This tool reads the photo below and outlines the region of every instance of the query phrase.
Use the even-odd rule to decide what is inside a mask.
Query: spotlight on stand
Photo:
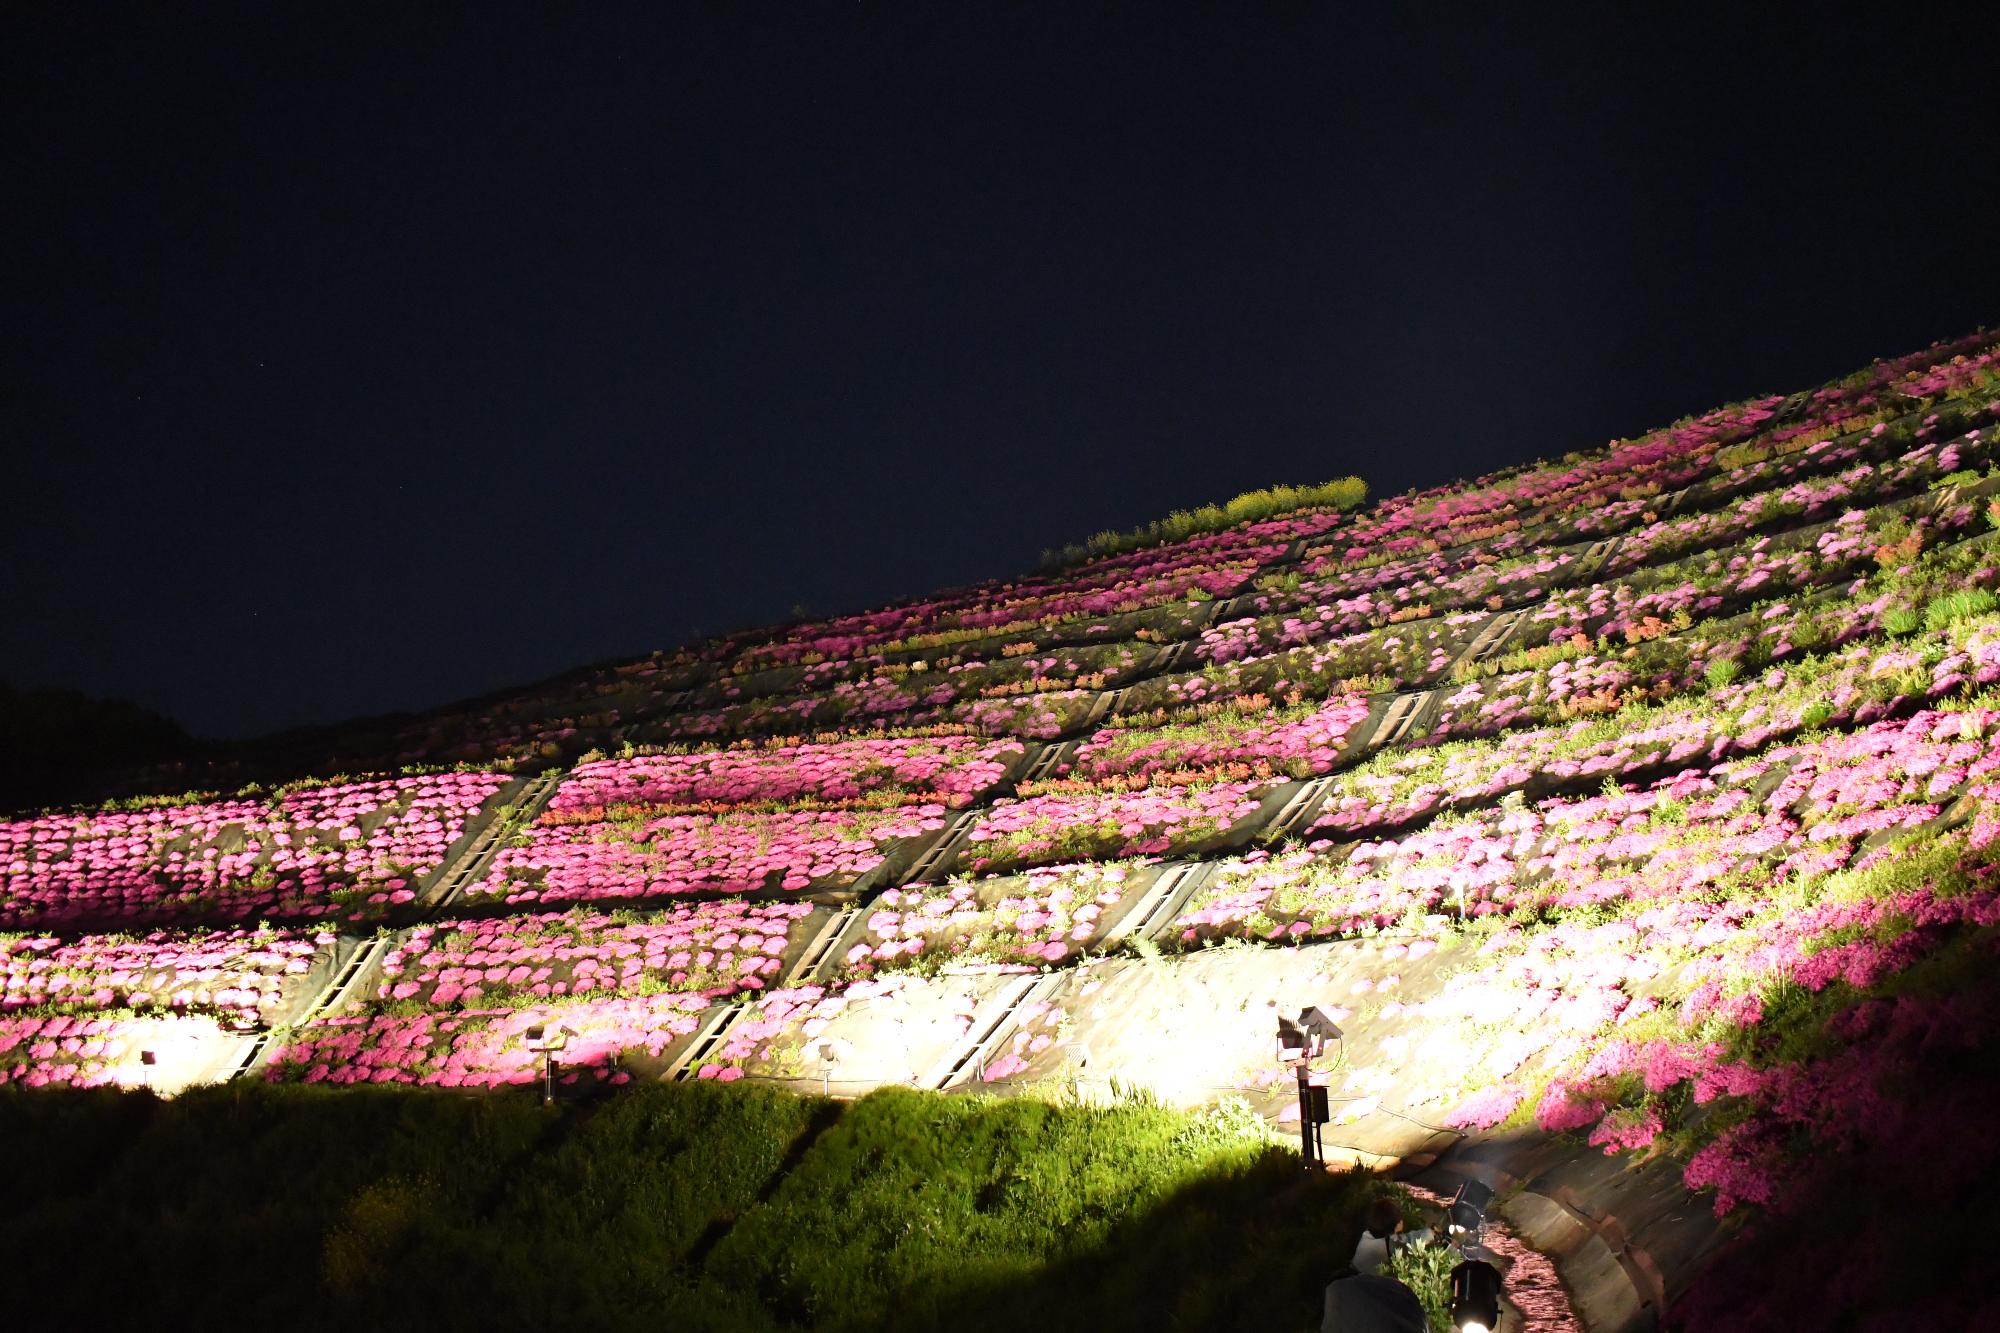
[[[1484,1260],[1468,1259],[1455,1266],[1449,1277],[1450,1301],[1449,1314],[1451,1326],[1461,1333],[1492,1333],[1499,1322],[1501,1279],[1496,1267]]]
[[[1329,1042],[1339,1044],[1343,1035],[1336,1024],[1317,1007],[1306,1007],[1295,1021],[1279,1016],[1276,1049],[1278,1061],[1296,1071],[1300,1109],[1302,1154],[1306,1170],[1318,1169],[1324,1162],[1320,1127],[1330,1119],[1327,1088],[1310,1083],[1309,1063],[1324,1052]]]
[[[550,1028],[541,1024],[529,1026],[524,1032],[524,1043],[528,1050],[542,1054],[544,1059],[544,1105],[552,1104],[554,1097],[554,1079],[558,1053],[566,1046],[568,1039],[576,1034],[565,1026]]]
[[[1493,1190],[1483,1182],[1468,1180],[1462,1184],[1448,1205],[1446,1213],[1446,1233],[1451,1242],[1465,1251],[1478,1245],[1485,1212],[1493,1197]]]
[[[834,1068],[851,1054],[852,1048],[850,1043],[841,1038],[822,1038],[812,1043],[821,1069],[823,1082],[823,1095],[830,1095],[830,1079]]]

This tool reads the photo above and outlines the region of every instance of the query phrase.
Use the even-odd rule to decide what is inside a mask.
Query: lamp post
[[[554,1027],[553,1031],[540,1023],[527,1028],[524,1033],[526,1049],[543,1054],[544,1061],[544,1105],[552,1105],[554,1098],[554,1080],[557,1053],[565,1047],[569,1038],[575,1034],[565,1026]]]
[[[1279,1017],[1277,1038],[1277,1056],[1280,1062],[1294,1069],[1296,1074],[1300,1109],[1302,1155],[1307,1171],[1322,1168],[1324,1164],[1320,1127],[1330,1118],[1326,1088],[1311,1084],[1309,1070],[1310,1062],[1322,1054],[1328,1041],[1340,1042],[1342,1035],[1337,1025],[1316,1007],[1306,1007],[1296,1021]]]

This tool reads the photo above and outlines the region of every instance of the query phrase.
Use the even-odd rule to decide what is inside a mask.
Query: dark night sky
[[[11,447],[0,536],[4,679],[135,699],[214,737],[430,704],[809,607],[827,612],[1027,568],[1041,548],[1265,484],[1362,472],[1379,495],[1605,441],[1747,393],[1796,389],[2000,318],[1992,25],[1912,27],[1883,10],[1866,28],[1706,26],[1678,7],[1529,21],[1434,5],[1181,10],[852,6],[481,9],[322,7],[311,28],[261,12],[153,7],[85,19],[52,4],[11,15],[0,72],[8,135],[0,419]]]

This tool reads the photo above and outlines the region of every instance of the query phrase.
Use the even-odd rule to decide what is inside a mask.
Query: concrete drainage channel
[[[1489,1185],[1499,1196],[1499,1214],[1523,1240],[1553,1261],[1577,1316],[1592,1333],[1644,1333],[1659,1328],[1668,1310],[1693,1284],[1701,1270],[1734,1233],[1682,1184],[1680,1164],[1666,1158],[1631,1165],[1590,1148],[1579,1149],[1541,1136],[1468,1138],[1410,1179],[1445,1194],[1469,1178]]]

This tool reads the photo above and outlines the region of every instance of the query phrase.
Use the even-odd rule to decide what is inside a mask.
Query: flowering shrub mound
[[[1301,703],[1273,710],[1268,700],[1252,699],[1197,711],[1194,717],[1154,722],[1141,718],[1097,731],[1079,745],[1066,773],[1073,777],[1102,784],[1119,777],[1137,777],[1152,782],[1218,769],[1233,769],[1231,776],[1303,778],[1332,770],[1343,756],[1350,735],[1371,713],[1367,698],[1344,694],[1320,704]]]
[[[0,936],[0,1013],[27,1008],[82,1013],[111,1010],[211,1013],[248,1022],[258,1021],[285,1000],[293,979],[310,972],[316,955],[334,941],[332,935],[265,929],[180,933],[160,931],[143,936],[83,936],[67,941],[51,936]]]
[[[6,879],[0,890],[0,926],[44,929],[99,922],[121,925],[201,919],[248,920],[269,916],[367,918],[412,901],[424,876],[435,870],[471,819],[509,779],[494,773],[451,772],[300,788],[269,800],[235,799],[0,822],[0,860]]]
[[[1465,917],[1565,910],[1698,894],[1753,873],[1823,873],[1845,867],[1865,840],[1893,830],[1923,828],[1960,794],[1986,798],[2000,755],[1986,740],[2000,725],[2000,711],[1990,707],[1950,712],[1933,711],[1703,769],[1689,769],[1646,788],[1494,808],[1457,820],[1439,820],[1399,839],[1356,843],[1335,857],[1302,850],[1274,859],[1252,856],[1215,880],[1178,920],[1185,940],[1229,926],[1267,935],[1342,935],[1389,926],[1448,909]]]
[[[714,998],[764,987],[778,969],[795,927],[813,911],[808,903],[722,900],[677,906],[643,919],[585,911],[527,914],[416,928],[385,958],[376,999],[439,1008],[515,1002],[533,1003],[570,995],[640,996],[664,992],[690,992]]]
[[[601,813],[610,807],[677,806],[786,803],[809,799],[826,803],[855,802],[865,797],[938,800],[950,807],[963,807],[999,780],[1021,745],[974,736],[942,736],[933,738],[862,739],[599,760],[580,764],[566,777],[548,809],[562,815]]]
[[[1561,725],[1505,732],[1497,737],[1389,752],[1340,774],[1314,825],[1319,833],[1346,834],[1390,828],[1444,809],[1469,809],[1507,795],[1724,759],[1752,752],[1817,727],[1871,723],[1904,704],[1943,700],[1970,688],[2000,684],[2000,617],[1982,616],[1944,626],[1934,634],[1898,642],[1867,640],[1787,666],[1774,666],[1752,678],[1710,688],[1700,697],[1676,696],[1664,702],[1631,705],[1603,717],[1583,717]]]
[[[27,1088],[64,1087],[83,1088],[144,1086],[151,1074],[141,1057],[144,1052],[185,1051],[226,1035],[217,1019],[203,1014],[153,1018],[75,1014],[34,1015],[25,1012],[0,1015],[0,1084]]]
[[[964,856],[971,869],[983,873],[1069,860],[1172,854],[1196,848],[1223,835],[1258,811],[1269,785],[1252,782],[1223,782],[1205,786],[1152,787],[1133,792],[1063,792],[997,802],[970,831]]]
[[[928,648],[966,637],[1015,632],[1074,619],[1107,617],[1177,601],[1227,596],[1239,589],[1263,562],[1282,556],[1288,542],[1264,540],[1253,545],[1195,553],[1165,551],[1119,566],[1101,566],[1097,574],[1026,581],[1017,585],[989,585],[963,595],[800,627],[781,638],[745,649],[729,668],[737,672],[838,657],[852,657],[887,648]]]
[[[695,1030],[698,1013],[711,1003],[705,994],[692,993],[592,998],[518,1008],[472,1008],[404,1014],[362,1014],[322,1019],[300,1030],[266,1067],[265,1077],[272,1081],[340,1084],[395,1083],[457,1088],[485,1088],[530,1084],[542,1079],[543,1057],[527,1047],[529,1027],[566,1028],[570,1034],[558,1057],[571,1084],[582,1078],[623,1082],[631,1077],[617,1067],[622,1057],[661,1057],[673,1042]]]
[[[1018,877],[956,880],[947,884],[918,883],[882,892],[871,905],[866,939],[851,946],[843,960],[849,973],[865,976],[878,969],[928,961],[970,961],[1040,965],[1061,963],[1089,949],[1101,936],[1105,920],[1145,878],[1148,858],[1131,861],[1031,868]]]
[[[515,903],[596,901],[669,896],[846,887],[883,864],[896,842],[943,828],[947,811],[942,804],[927,803],[882,810],[843,810],[705,815],[638,816],[589,824],[537,823],[497,856],[488,877],[466,890],[469,897]]]

